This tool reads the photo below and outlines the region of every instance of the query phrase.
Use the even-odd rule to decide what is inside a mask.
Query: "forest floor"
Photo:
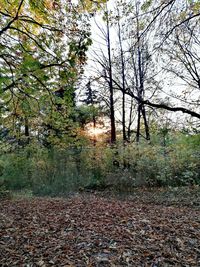
[[[0,266],[24,266],[28,267],[37,266],[43,267],[52,266],[78,267],[113,266],[149,266],[153,267],[166,266],[200,266],[200,210],[197,196],[189,191],[191,198],[178,199],[159,191],[152,193],[143,190],[127,197],[116,197],[101,193],[87,193],[75,194],[67,198],[52,198],[40,197],[5,199],[0,201]],[[174,196],[180,194],[175,192]]]

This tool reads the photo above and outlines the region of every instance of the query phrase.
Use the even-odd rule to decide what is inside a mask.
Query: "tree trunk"
[[[142,107],[142,114],[144,122],[145,127],[146,139],[149,140],[150,140],[150,135],[149,126],[147,121],[146,114],[145,106],[143,104]]]
[[[141,105],[142,104],[138,103],[138,114],[137,125],[136,138],[136,142],[139,143],[140,137],[140,129],[141,115]]]
[[[119,21],[118,22],[118,36],[120,48],[121,65],[122,85],[122,90],[123,88],[122,95],[122,123],[123,141],[125,142],[127,140],[126,133],[126,124],[125,107],[125,75],[125,67],[124,56],[122,44],[121,31],[121,27]],[[118,16],[119,14],[119,9],[118,11]]]
[[[107,13],[107,46],[109,65],[109,81],[110,99],[110,112],[111,130],[111,143],[115,143],[116,139],[116,135],[115,120],[114,100],[114,90],[113,85],[112,68],[111,51],[110,34],[110,28],[108,16],[108,10]]]
[[[30,139],[29,126],[28,119],[29,118],[25,117],[25,133],[24,131],[25,136],[27,139],[27,143],[29,143]]]

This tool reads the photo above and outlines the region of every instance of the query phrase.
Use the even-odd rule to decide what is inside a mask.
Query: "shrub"
[[[55,195],[64,194],[86,188],[103,189],[112,186],[114,190],[121,191],[129,191],[138,186],[176,186],[200,184],[200,152],[198,138],[191,136],[180,136],[170,137],[170,142],[164,144],[157,142],[154,144],[145,143],[138,144],[132,143],[125,146],[119,144],[113,147],[99,146],[62,149],[46,149],[42,147],[34,145],[30,145],[15,152],[3,154],[0,159],[0,183],[2,182],[6,189],[19,190],[30,190],[36,195]]]

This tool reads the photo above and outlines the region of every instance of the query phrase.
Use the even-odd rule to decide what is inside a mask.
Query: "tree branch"
[[[129,95],[130,96],[136,100],[140,103],[144,105],[146,105],[157,108],[162,109],[164,109],[170,111],[177,112],[179,111],[185,114],[188,114],[199,119],[200,119],[200,114],[194,111],[192,111],[188,109],[181,107],[172,107],[167,105],[163,103],[153,103],[148,100],[144,100],[138,97],[128,88],[127,90],[126,88],[125,94]],[[117,86],[120,91],[123,91],[123,88],[115,81],[113,81]]]
[[[25,0],[21,0],[21,1],[18,8],[15,16],[5,27],[0,30],[0,36],[6,31],[10,28],[11,24],[13,24],[18,18],[19,13],[21,8],[24,1]]]
[[[172,107],[167,105],[163,103],[157,104],[159,103],[153,103],[148,100],[144,100],[139,98],[133,94],[130,90],[126,90],[126,94],[132,97],[141,103],[145,105],[146,105],[157,108],[164,109],[170,111],[177,112],[179,111],[185,114],[188,114],[199,119],[200,119],[200,114],[185,108],[181,107]]]

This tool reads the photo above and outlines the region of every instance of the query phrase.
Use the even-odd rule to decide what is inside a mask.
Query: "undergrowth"
[[[85,189],[100,190],[108,189],[117,192],[131,192],[138,187],[164,187],[168,186],[175,187],[200,185],[200,139],[199,135],[193,136],[188,136],[182,135],[169,138],[167,144],[163,145],[162,142],[155,141],[151,144],[147,143],[136,144],[132,143],[125,146],[118,144],[112,147],[106,146],[84,147],[64,149],[49,149],[31,144],[23,148],[11,152],[5,153],[0,156],[0,185],[6,190],[20,191],[20,190],[29,192],[33,195],[42,196],[46,195],[53,196],[66,195],[71,192],[84,191]]]

